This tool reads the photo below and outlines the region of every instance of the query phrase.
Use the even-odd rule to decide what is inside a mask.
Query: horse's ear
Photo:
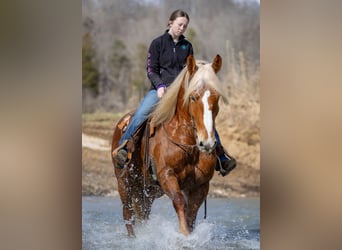
[[[212,64],[212,68],[213,68],[215,73],[217,73],[221,68],[222,64],[222,60],[221,56],[217,54],[215,58],[213,60]]]
[[[189,55],[187,58],[187,67],[190,74],[191,77],[195,72],[196,68],[196,62],[194,57],[192,56],[194,55]]]

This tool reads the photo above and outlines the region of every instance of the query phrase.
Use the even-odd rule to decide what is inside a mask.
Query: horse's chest
[[[187,162],[179,161],[179,165],[174,165],[174,169],[177,174],[179,182],[181,186],[198,186],[206,182],[210,181],[214,173],[214,167],[212,167],[213,163],[210,161],[200,161],[198,157],[195,158],[197,159],[191,159],[193,160]]]
[[[199,153],[197,148],[187,148],[189,149],[184,149],[178,150],[172,154],[171,153],[167,159],[168,165],[172,166],[174,169],[190,171],[197,163],[198,165],[199,157]]]

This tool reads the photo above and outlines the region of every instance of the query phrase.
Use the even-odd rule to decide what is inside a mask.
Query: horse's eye
[[[190,96],[191,101],[194,102],[196,101],[196,98],[194,96]]]

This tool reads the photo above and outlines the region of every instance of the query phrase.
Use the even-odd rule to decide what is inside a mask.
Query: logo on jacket
[[[187,49],[187,45],[182,45],[181,48],[182,50],[186,50]]]

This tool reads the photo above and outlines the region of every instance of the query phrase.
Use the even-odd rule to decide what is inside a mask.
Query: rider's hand
[[[162,97],[165,93],[166,88],[165,87],[161,87],[157,89],[157,94],[159,98],[163,98]]]

